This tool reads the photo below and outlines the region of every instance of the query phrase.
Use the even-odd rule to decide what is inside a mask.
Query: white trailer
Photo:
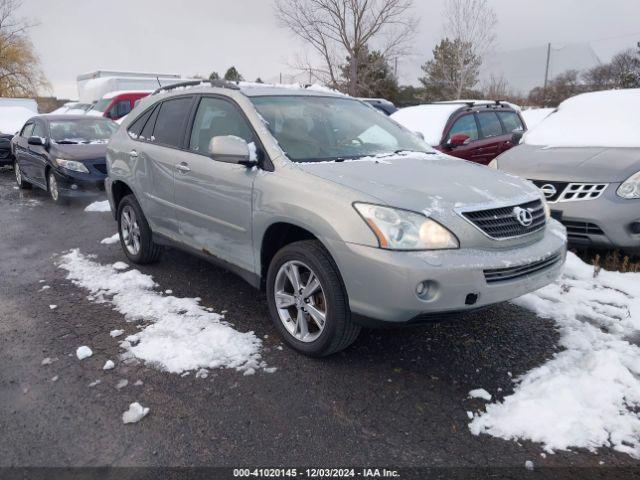
[[[94,72],[80,75],[77,78],[79,101],[83,103],[93,103],[99,100],[109,93],[116,91],[143,91],[154,90],[160,87],[180,82],[185,80],[178,74],[148,73],[98,70]]]

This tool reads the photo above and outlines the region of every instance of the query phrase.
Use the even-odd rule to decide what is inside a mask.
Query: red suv
[[[119,92],[112,92],[105,95],[102,99],[98,101],[88,113],[90,115],[107,117],[113,120],[117,120],[125,116],[134,108],[137,101],[149,95],[152,91],[121,91]]]
[[[420,134],[434,148],[447,154],[486,165],[497,156],[517,144],[526,129],[525,123],[517,109],[507,103],[486,101],[459,101],[435,103],[404,108],[394,113],[391,117],[407,128]]]

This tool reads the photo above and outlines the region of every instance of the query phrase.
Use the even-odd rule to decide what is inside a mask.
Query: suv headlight
[[[381,248],[392,250],[420,250],[453,249],[459,248],[459,242],[453,233],[435,221],[420,213],[370,204],[355,203],[354,207],[362,217],[377,237]]]
[[[626,180],[618,187],[617,192],[617,196],[627,199],[636,199],[640,198],[640,172],[637,172]]]
[[[62,159],[57,157],[55,160],[56,165],[57,165],[68,170],[84,173],[89,173],[89,171],[85,165],[81,162],[70,160]]]

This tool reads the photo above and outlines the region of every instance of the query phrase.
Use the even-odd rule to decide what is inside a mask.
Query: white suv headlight
[[[640,172],[637,172],[626,180],[618,187],[617,192],[617,196],[627,199],[636,199],[640,198]]]
[[[89,173],[89,171],[85,165],[81,162],[70,160],[63,159],[59,158],[55,158],[55,163],[59,166],[64,168],[68,170],[84,173]]]
[[[354,207],[369,226],[378,239],[380,248],[395,250],[420,250],[453,249],[459,248],[459,242],[453,233],[435,221],[419,213],[371,204],[355,203]]]

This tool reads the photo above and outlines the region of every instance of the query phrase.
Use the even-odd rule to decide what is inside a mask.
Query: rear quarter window
[[[503,135],[502,126],[498,117],[495,112],[482,112],[478,114],[478,118],[482,135],[485,139],[486,138],[494,137]]]
[[[178,148],[182,147],[185,126],[190,110],[192,102],[192,97],[181,97],[179,98],[165,100],[160,106],[154,128],[153,133],[154,141],[163,145]]]
[[[523,130],[524,128],[521,120],[517,113],[513,112],[496,112],[502,122],[506,133],[511,133],[516,130]]]

